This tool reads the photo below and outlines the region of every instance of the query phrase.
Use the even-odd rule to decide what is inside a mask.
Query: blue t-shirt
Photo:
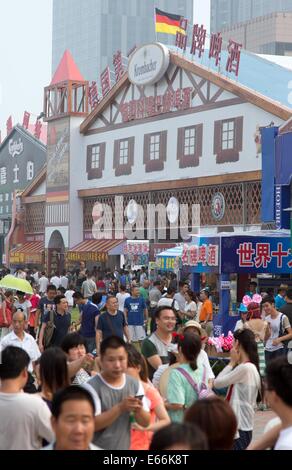
[[[122,311],[117,311],[116,315],[112,315],[107,312],[100,315],[98,319],[97,329],[102,331],[102,336],[103,340],[111,336],[117,336],[123,339],[124,333],[124,327],[127,325],[126,320],[124,315]]]
[[[81,327],[79,332],[83,337],[88,338],[94,338],[96,334],[95,319],[100,313],[100,312],[96,305],[89,301],[85,304],[81,306],[82,319],[81,320]]]
[[[278,294],[275,298],[275,306],[276,310],[278,310],[284,306],[285,304],[286,306],[286,302],[285,300],[282,296]]]
[[[144,311],[146,307],[145,299],[141,297],[137,298],[130,297],[125,300],[124,308],[127,309],[128,313],[128,324],[134,326],[143,326],[144,324]]]

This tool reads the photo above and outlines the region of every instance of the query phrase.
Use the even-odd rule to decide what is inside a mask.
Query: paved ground
[[[255,417],[255,423],[253,435],[253,440],[255,440],[260,437],[263,433],[266,425],[269,421],[275,417],[275,415],[272,411],[268,411],[260,412],[262,411],[257,411]]]

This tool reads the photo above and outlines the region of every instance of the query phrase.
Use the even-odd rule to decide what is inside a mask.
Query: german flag
[[[164,12],[156,8],[155,10],[156,16],[156,32],[159,33],[164,33],[169,34],[176,35],[177,32],[180,32],[185,35],[186,31],[180,28],[180,24],[181,16]]]

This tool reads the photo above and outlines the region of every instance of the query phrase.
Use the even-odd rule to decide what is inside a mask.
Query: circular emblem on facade
[[[130,200],[128,205],[126,209],[126,213],[127,219],[130,224],[134,224],[136,221],[138,217],[138,206],[135,200],[131,199],[133,200]]]
[[[168,203],[167,208],[167,216],[170,223],[172,224],[177,222],[179,214],[179,202],[175,197],[171,197]]]
[[[221,221],[223,218],[225,214],[225,199],[222,193],[216,193],[212,199],[211,208],[213,218],[217,221]]]
[[[158,43],[154,43],[146,45],[140,47],[134,51],[130,58],[128,68],[128,75],[130,82],[136,85],[141,86],[149,85],[157,83],[163,76],[167,70],[170,62],[170,54],[169,50],[165,45]]]

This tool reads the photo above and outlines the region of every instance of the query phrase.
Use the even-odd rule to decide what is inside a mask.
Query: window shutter
[[[214,126],[214,154],[217,155],[222,151],[222,121],[215,121]]]
[[[119,164],[120,150],[120,140],[116,140],[114,143],[114,154],[113,165],[113,169],[114,169],[118,168]]]
[[[91,173],[90,172],[92,168],[92,146],[90,145],[91,146],[87,146],[87,163],[86,167],[87,169],[87,173]]]
[[[195,155],[198,157],[202,157],[203,151],[203,124],[200,124],[196,126],[196,144]]]
[[[167,159],[167,131],[162,131],[160,135],[160,161],[166,161]]]
[[[128,163],[129,167],[132,167],[134,164],[134,155],[135,139],[136,138],[132,137],[128,139]]]
[[[177,160],[179,160],[179,161],[183,158],[184,154],[184,142],[185,132],[185,128],[180,128],[178,129],[177,148]]]
[[[239,152],[243,151],[242,150],[243,142],[243,117],[239,117],[235,119],[235,149]]]
[[[99,168],[101,171],[102,172],[104,170],[105,166],[105,157],[106,145],[105,143],[101,143],[100,146],[100,159]]]
[[[150,159],[150,135],[148,134],[147,133],[144,137],[144,144],[143,159],[143,163],[146,164]]]

